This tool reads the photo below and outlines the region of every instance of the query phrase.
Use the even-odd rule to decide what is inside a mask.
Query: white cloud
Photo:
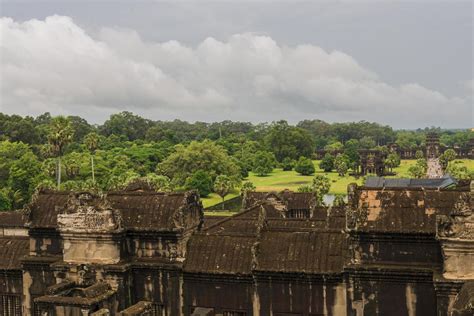
[[[18,23],[6,17],[0,20],[1,48],[1,97],[0,110],[8,113],[37,114],[44,111],[81,115],[93,121],[100,121],[109,113],[127,109],[154,119],[171,119],[177,117],[190,120],[217,120],[226,119],[266,121],[282,118],[297,120],[316,117],[331,120],[374,120],[400,127],[422,127],[428,125],[456,127],[472,125],[472,100],[469,96],[449,97],[415,83],[394,86],[386,83],[373,72],[359,64],[350,56],[338,51],[328,52],[314,45],[287,46],[278,44],[270,37],[253,33],[235,34],[223,42],[209,37],[195,47],[188,47],[176,41],[160,43],[144,42],[135,31],[105,28],[95,35],[88,34],[68,17],[52,16],[42,21],[34,20]]]

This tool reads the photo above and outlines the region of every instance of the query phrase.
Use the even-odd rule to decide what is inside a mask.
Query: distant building
[[[287,191],[261,193],[249,192],[244,200],[244,209],[233,217],[205,221],[198,195],[194,192],[176,193],[159,193],[139,182],[123,191],[111,192],[101,196],[86,192],[64,192],[40,191],[25,211],[0,212],[0,315],[94,315],[218,315],[233,316],[256,315],[355,315],[472,315],[474,295],[474,185],[452,182],[448,179],[416,183],[374,178],[364,186],[350,185],[348,189],[348,205],[335,207],[317,207],[312,194]]]

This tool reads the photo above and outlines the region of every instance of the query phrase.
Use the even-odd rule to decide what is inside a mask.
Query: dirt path
[[[427,164],[428,165],[427,172],[427,177],[430,178],[441,178],[443,175],[443,171],[438,159],[430,158],[432,159],[428,159]]]

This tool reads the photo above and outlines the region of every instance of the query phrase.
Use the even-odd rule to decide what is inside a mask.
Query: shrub
[[[349,158],[344,154],[339,154],[334,160],[334,166],[340,176],[344,176],[347,171],[348,171],[349,167]]]
[[[313,190],[312,186],[308,185],[302,185],[297,188],[297,192],[304,193],[314,192],[313,191]]]
[[[319,165],[320,169],[324,170],[326,172],[331,172],[334,168],[334,156],[328,153],[323,157]]]
[[[300,157],[295,167],[295,171],[301,174],[302,175],[310,175],[315,173],[315,169],[312,161],[308,158],[304,157]]]
[[[283,171],[291,171],[293,169],[294,165],[294,160],[288,157],[287,157],[283,159],[282,163],[282,167]]]
[[[244,182],[242,186],[240,191],[242,196],[246,194],[248,192],[255,191],[256,187],[255,186],[252,182],[248,181],[246,182]]]
[[[324,197],[324,195],[329,193],[331,185],[329,178],[324,175],[317,175],[313,178],[312,187],[312,188],[315,193],[318,205],[319,206],[320,206],[324,205],[323,201]]]

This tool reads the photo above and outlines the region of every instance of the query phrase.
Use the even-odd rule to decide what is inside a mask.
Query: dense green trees
[[[174,147],[174,152],[169,155],[165,160],[158,164],[157,173],[168,176],[176,186],[183,186],[187,178],[198,170],[203,170],[210,176],[213,181],[220,175],[226,175],[233,178],[240,179],[240,171],[238,167],[230,157],[224,148],[209,140],[205,140],[201,142],[193,141],[187,146],[179,144]]]
[[[408,149],[423,145],[426,133],[434,129],[423,129],[412,131],[394,131],[390,127],[368,122],[330,123],[319,120],[306,120],[293,125],[285,121],[257,124],[227,121],[210,123],[201,122],[169,121],[153,121],[128,112],[114,114],[101,125],[93,125],[79,116],[53,117],[48,113],[34,117],[0,114],[0,209],[20,207],[28,201],[36,186],[57,187],[61,176],[60,189],[91,188],[101,190],[120,188],[129,181],[141,178],[165,190],[179,190],[192,187],[199,189],[201,182],[194,178],[200,169],[200,179],[210,178],[212,191],[218,175],[225,175],[235,183],[247,177],[250,170],[262,175],[270,173],[277,165],[288,171],[296,167],[299,173],[314,174],[314,166],[310,159],[315,149],[328,149],[334,154],[325,157],[319,166],[326,171],[336,169],[334,162],[337,154],[343,154],[345,163],[337,170],[342,174],[358,168],[359,160],[358,150],[376,148],[387,150],[387,144],[396,141],[400,147]],[[441,137],[441,143],[448,146],[465,147],[474,135],[470,130],[437,130]],[[445,154],[441,159],[446,170],[461,177],[471,176]],[[388,156],[386,163],[392,169],[394,157]],[[414,173],[420,176],[425,168],[421,165]],[[209,182],[205,184],[209,192]]]
[[[36,186],[41,181],[43,176],[41,163],[31,150],[28,145],[18,142],[2,141],[0,144],[0,198],[3,209],[8,206],[14,208],[21,207],[24,203],[28,201]]]
[[[304,130],[290,125],[285,121],[279,121],[271,124],[268,132],[265,138],[265,142],[269,150],[273,152],[278,162],[282,162],[286,158],[296,159],[301,156],[310,157],[313,152],[314,148],[313,142],[310,134]]]

